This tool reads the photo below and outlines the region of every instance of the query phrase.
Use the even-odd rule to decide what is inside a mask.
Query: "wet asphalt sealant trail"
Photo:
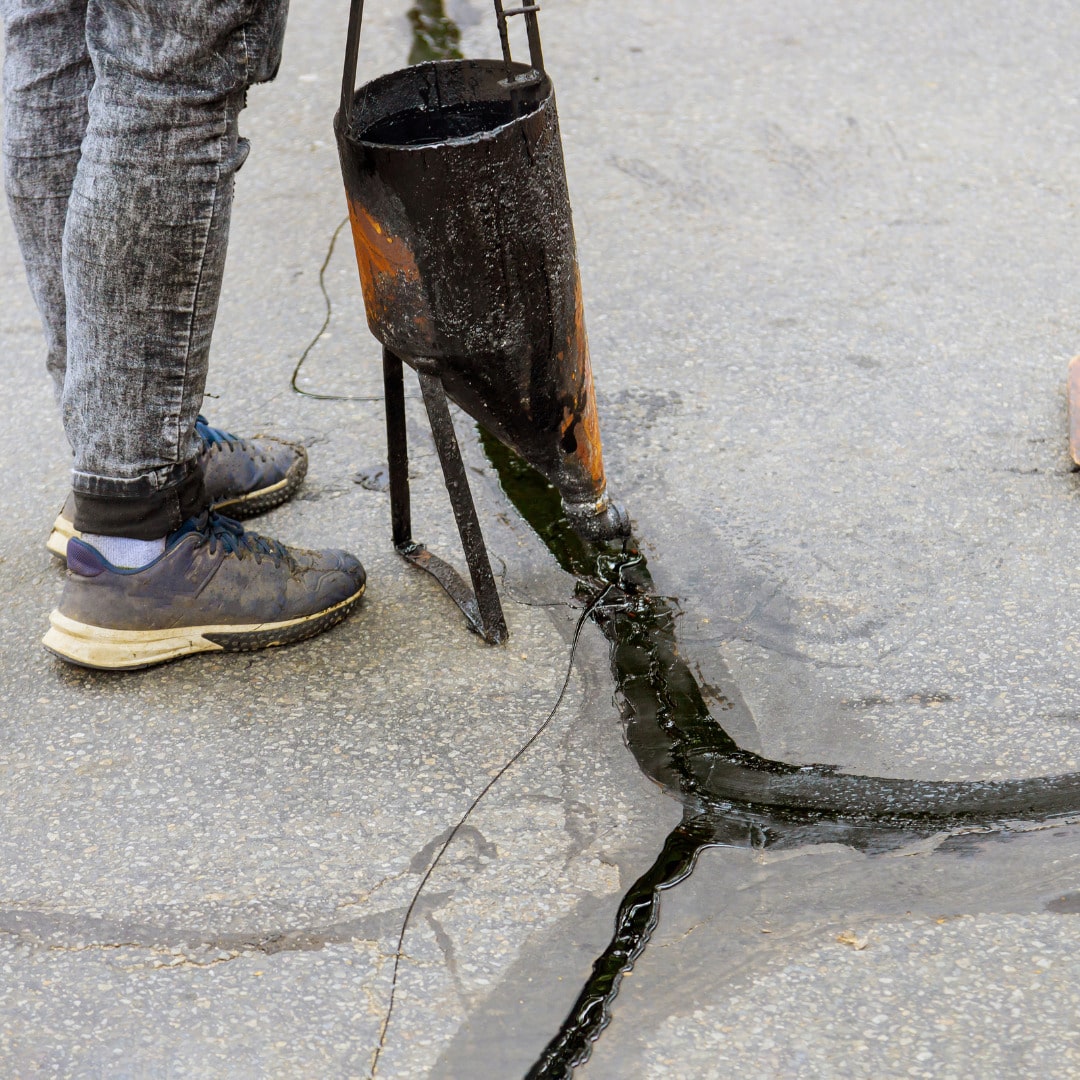
[[[568,660],[566,679],[553,707],[529,738],[488,783],[453,828],[427,868],[401,924],[389,1001],[371,1071],[373,1077],[390,1032],[398,972],[413,910],[437,864],[481,801],[541,736],[557,712],[571,674],[578,637],[587,618],[595,622],[609,641],[612,673],[622,712],[626,741],[643,772],[683,802],[684,818],[668,837],[652,866],[630,888],[619,903],[613,935],[563,1024],[527,1074],[527,1080],[569,1078],[590,1056],[591,1048],[609,1022],[622,978],[633,968],[659,923],[661,895],[689,877],[702,850],[716,846],[783,849],[826,843],[843,844],[871,855],[884,853],[916,839],[951,829],[1008,832],[1011,822],[1061,820],[1080,814],[1080,773],[995,782],[917,781],[845,774],[828,765],[793,765],[743,751],[706,705],[700,685],[681,656],[675,634],[676,606],[656,591],[637,540],[595,547],[577,538],[563,515],[558,494],[548,482],[495,438],[480,429],[479,440],[509,500],[549,548],[559,565],[578,580],[577,596],[583,607]],[[460,32],[446,14],[441,0],[419,0],[407,13],[414,34],[409,63],[459,57]],[[329,324],[332,311],[323,278],[344,222],[335,230],[320,275],[327,316],[293,371],[292,390],[322,400],[363,400],[301,390],[296,383],[301,367]],[[729,679],[720,686],[720,707],[729,714],[748,711],[736,685]]]
[[[661,894],[688,878],[702,849],[714,846],[784,849],[826,843],[843,844],[870,854],[883,854],[915,839],[950,829],[1008,830],[1011,822],[1067,818],[1080,812],[1080,774],[995,782],[912,781],[843,774],[828,765],[790,765],[741,750],[705,704],[700,686],[680,653],[674,629],[676,612],[669,599],[658,595],[635,540],[597,550],[577,539],[560,513],[558,494],[547,481],[491,436],[481,434],[482,445],[509,499],[545,542],[562,567],[578,579],[580,593],[604,599],[590,603],[590,615],[609,641],[613,678],[621,705],[626,741],[643,771],[684,803],[684,818],[669,836],[652,867],[633,884],[619,904],[614,934],[561,1028],[529,1072],[530,1080],[565,1078],[587,1061],[593,1044],[607,1025],[622,977],[631,970],[658,924]],[[747,708],[731,680],[719,687],[726,713]]]

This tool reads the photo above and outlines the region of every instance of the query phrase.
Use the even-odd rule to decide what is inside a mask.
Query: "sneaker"
[[[147,566],[135,571],[114,567],[92,546],[74,537],[68,542],[68,574],[58,608],[50,616],[51,627],[42,640],[46,648],[64,660],[84,667],[113,670],[138,669],[204,651],[248,651],[302,640],[330,628],[350,614],[365,590],[365,572],[357,559],[342,551],[306,551],[248,532],[235,520],[208,511],[187,521],[168,538],[165,553]]]
[[[308,463],[306,451],[302,445],[266,437],[245,439],[209,426],[202,415],[197,418],[196,431],[202,443],[201,461],[204,473],[204,484],[215,511],[226,512],[232,519],[244,519],[267,511],[287,501],[298,489],[306,474]],[[66,558],[67,540],[81,535],[74,527],[74,495],[69,495],[54,523],[47,544],[48,551],[61,558]]]

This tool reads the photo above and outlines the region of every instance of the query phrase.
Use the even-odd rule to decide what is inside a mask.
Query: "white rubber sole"
[[[301,618],[273,623],[238,625],[209,625],[142,631],[117,630],[90,625],[69,618],[56,609],[50,616],[50,628],[41,641],[45,648],[65,661],[87,668],[122,671],[144,668],[201,652],[218,651],[242,652],[296,642],[314,636],[346,618],[365,592],[363,585],[356,594],[330,608]]]
[[[46,545],[49,552],[62,559],[66,560],[68,539],[77,538],[82,535],[76,530],[72,521],[68,519],[61,513],[55,520]]]

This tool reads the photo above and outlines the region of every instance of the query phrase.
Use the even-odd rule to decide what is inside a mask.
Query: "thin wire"
[[[384,1047],[394,1008],[400,963],[403,952],[404,941],[416,905],[429,879],[452,842],[478,805],[495,785],[541,736],[554,718],[563,701],[569,686],[581,632],[586,621],[615,586],[609,583],[586,607],[577,621],[571,645],[566,674],[556,701],[545,719],[531,736],[488,782],[455,825],[427,869],[415,891],[403,920],[395,953],[388,1007],[380,1032],[379,1042],[372,1060],[370,1076],[373,1080],[377,1072],[379,1058]]]
[[[349,219],[345,217],[337,226],[332,235],[328,250],[319,271],[319,287],[324,298],[325,312],[323,322],[314,336],[303,351],[295,366],[290,383],[291,389],[298,394],[317,400],[334,401],[374,402],[383,400],[381,395],[375,396],[354,396],[327,394],[303,390],[297,382],[302,366],[327,329],[332,317],[332,304],[325,282],[325,276],[339,236]]]

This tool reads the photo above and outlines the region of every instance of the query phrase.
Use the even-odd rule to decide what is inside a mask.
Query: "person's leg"
[[[62,393],[66,363],[66,310],[62,266],[62,242],[68,203],[87,122],[87,98],[94,78],[85,39],[86,0],[1,0],[6,44],[3,83],[4,140],[3,151],[5,192],[31,291],[41,316],[47,344],[47,363],[58,399]]]
[[[234,519],[246,519],[266,512],[288,501],[300,487],[306,474],[308,462],[306,450],[303,444],[269,436],[241,437],[212,426],[201,416],[195,426],[201,449],[199,458],[206,492],[215,509]],[[70,495],[54,521],[46,546],[57,557],[66,559],[68,540],[83,535],[74,526],[75,506],[74,495]]]
[[[341,551],[303,552],[248,533],[238,524],[207,510],[196,425],[224,262],[234,174],[247,151],[236,130],[247,84],[272,73],[271,31],[280,27],[285,5],[279,0],[188,0],[180,5],[151,0],[88,0],[86,38],[96,78],[88,99],[88,123],[68,205],[63,244],[68,353],[63,395],[65,428],[74,450],[75,526],[110,550],[114,539],[160,544],[160,556],[128,570],[90,543],[72,538],[67,545],[68,576],[44,644],[64,659],[94,667],[126,670],[214,648],[242,651],[301,639],[329,627],[353,610],[364,591],[365,575],[357,559]]]
[[[232,0],[202,0],[167,6],[149,0],[89,0],[86,36],[96,78],[88,102],[89,118],[66,218],[63,258],[67,311],[68,362],[63,397],[65,430],[74,450],[75,526],[84,532],[150,540],[160,539],[206,506],[195,426],[202,400],[211,338],[224,267],[234,175],[246,155],[246,144],[238,138],[238,119],[249,79],[244,23],[250,5]]]
[[[62,262],[62,245],[67,209],[87,125],[87,99],[95,77],[86,43],[87,0],[0,0],[5,35],[4,108],[4,176],[9,212],[14,223],[31,290],[40,310],[47,346],[47,364],[58,400],[62,395],[66,365],[66,308]],[[307,467],[306,451],[299,445],[272,438],[239,438],[205,424],[196,424],[206,491],[215,506],[238,518],[265,512],[290,498],[302,483]],[[285,6],[271,1],[244,31],[251,74],[260,79],[273,73]],[[67,540],[76,535],[74,497],[70,496],[55,521],[47,545],[52,553],[65,558]]]

